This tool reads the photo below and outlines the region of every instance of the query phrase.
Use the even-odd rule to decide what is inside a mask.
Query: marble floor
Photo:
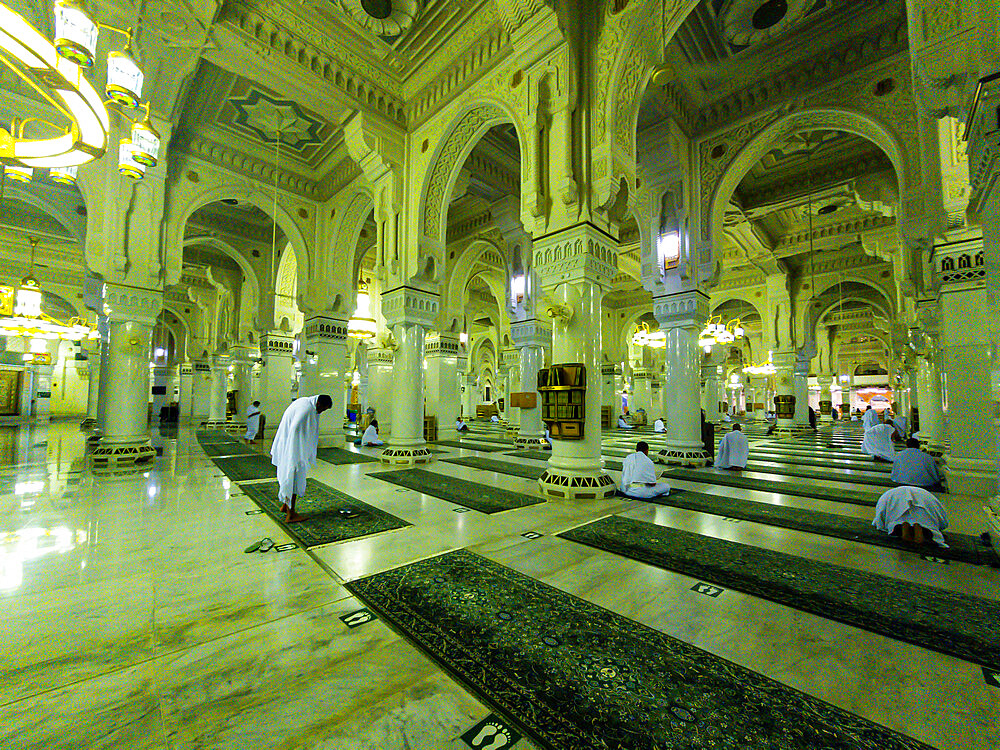
[[[1000,570],[954,562],[941,564],[907,552],[618,498],[596,501],[548,502],[494,514],[456,513],[454,504],[370,478],[379,463],[334,466],[321,461],[310,476],[413,524],[405,528],[314,549],[245,554],[244,547],[265,536],[280,544],[290,538],[252,503],[207,457],[188,426],[153,441],[163,453],[148,470],[119,478],[86,472],[85,436],[73,421],[0,431],[0,748],[260,748],[344,750],[436,750],[471,747],[461,738],[491,710],[379,619],[351,628],[340,619],[364,607],[343,588],[345,582],[454,549],[469,550],[942,750],[983,750],[1000,747],[1000,689],[989,685],[980,666],[734,591],[712,598],[693,592],[694,579],[554,537],[556,533],[613,513],[992,599],[1000,599]],[[791,495],[675,481],[676,488],[869,518],[870,508]],[[434,461],[429,471],[536,495],[535,481]],[[983,532],[981,500],[947,496],[952,532]],[[479,455],[542,466],[542,461],[444,447],[438,457]],[[608,449],[627,447],[632,436],[608,435]],[[492,739],[476,745],[495,750],[510,744]],[[535,747],[525,737],[515,747]]]

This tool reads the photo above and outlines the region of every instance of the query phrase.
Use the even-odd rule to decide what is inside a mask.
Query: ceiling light
[[[130,55],[130,43],[121,51],[111,51],[108,56],[107,81],[105,91],[110,100],[127,107],[134,107],[138,106],[142,91],[144,79],[143,74]]]
[[[145,173],[145,166],[135,158],[133,144],[130,138],[124,138],[120,141],[119,150],[119,172],[123,175],[136,180],[142,178]]]
[[[136,162],[146,167],[152,167],[156,165],[160,143],[160,138],[149,119],[148,110],[147,115],[143,121],[134,123],[131,132],[131,139],[133,146],[133,156]]]
[[[65,185],[75,185],[77,180],[78,166],[64,166],[62,167],[54,167],[50,168],[49,173],[50,177],[54,182]]]
[[[55,49],[61,57],[83,67],[89,67],[93,64],[98,34],[98,27],[88,16],[82,4],[74,0],[57,0],[54,6],[55,34]]]
[[[4,173],[8,179],[22,183],[29,183],[32,181],[33,169],[25,167],[21,167],[12,165],[4,165]]]

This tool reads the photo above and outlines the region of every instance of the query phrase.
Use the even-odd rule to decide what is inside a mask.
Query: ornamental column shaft
[[[394,414],[392,406],[394,390],[394,366],[395,350],[387,348],[374,348],[367,351],[367,384],[366,403],[362,404],[362,415],[368,407],[375,409],[375,417],[379,423],[379,432],[387,436],[392,434],[394,426]]]
[[[929,452],[940,455],[945,450],[944,418],[942,404],[942,392],[940,372],[937,361],[937,351],[935,350],[925,356],[921,356],[918,361],[918,372],[917,376],[919,421],[920,425],[919,438],[921,443],[925,444]]]
[[[99,402],[100,364],[100,355],[98,350],[89,354],[88,371],[88,398],[87,415],[80,427],[87,428],[92,428],[96,426],[97,420]]]
[[[638,367],[633,370],[633,396],[631,412],[635,412],[642,410],[646,415],[647,424],[651,424],[653,420],[651,417],[652,407],[652,392],[651,388],[652,378],[652,371],[644,367]]]
[[[439,440],[456,440],[455,420],[460,410],[460,398],[458,372],[459,339],[456,335],[443,333],[430,337],[425,346],[426,370],[426,415],[436,417]]]
[[[396,348],[392,373],[392,432],[388,447],[382,451],[381,460],[392,465],[410,465],[429,462],[433,458],[424,441],[424,363],[426,331],[432,328],[439,312],[440,298],[438,294],[425,288],[404,285],[384,292],[381,299],[382,313],[396,340]]]
[[[795,407],[794,417],[796,426],[802,428],[810,427],[809,414],[809,391],[808,386],[809,360],[801,356],[796,356],[793,378],[794,385]]]
[[[199,424],[205,423],[209,417],[213,392],[213,385],[212,367],[209,361],[193,362],[192,389],[192,421]]]
[[[306,319],[303,330],[304,351],[302,380],[299,392],[300,396],[329,395],[333,406],[319,418],[319,446],[324,447],[339,447],[343,441],[343,426],[347,408],[344,385],[348,362],[347,357],[348,319],[316,315]]]
[[[291,384],[294,367],[294,338],[282,332],[269,332],[261,337],[260,346],[263,361],[261,369],[259,398],[267,429],[276,429],[285,410],[291,404]]]
[[[110,325],[106,316],[102,315],[98,319],[98,327],[101,337],[99,363],[97,420],[95,432],[100,435],[104,433],[106,426],[106,419],[108,399],[108,371],[110,363],[109,347],[110,337]]]
[[[820,387],[820,396],[819,400],[820,412],[820,421],[824,423],[829,423],[833,421],[832,410],[832,394],[831,387],[833,380],[833,375],[822,375],[818,377],[818,383]]]
[[[552,331],[535,318],[511,323],[511,337],[518,351],[521,388],[521,392],[534,394],[536,407],[520,407],[519,412],[520,427],[515,442],[516,449],[536,449],[544,442],[545,428],[541,418],[541,397],[537,390],[538,372],[542,369],[544,360],[544,344],[552,339]]]
[[[720,418],[718,393],[719,367],[713,364],[707,365],[701,367],[701,376],[704,383],[702,402],[702,408],[705,412],[706,417],[706,421],[713,423],[719,422]]]
[[[213,359],[211,366],[210,395],[207,421],[209,426],[220,428],[225,426],[227,419],[228,391],[229,370],[230,358],[216,355]]]
[[[698,290],[686,290],[663,296],[653,297],[653,313],[666,336],[665,357],[665,397],[670,406],[670,419],[667,425],[667,448],[660,453],[665,463],[695,466],[705,465],[708,456],[701,438],[700,400],[701,350],[697,342],[708,318],[709,296]]]
[[[159,421],[161,409],[169,406],[172,402],[174,388],[176,377],[176,367],[158,366],[152,369],[152,388],[151,393],[152,397],[151,416],[152,421]]]
[[[775,381],[775,405],[778,431],[791,434],[796,428],[795,413],[796,400],[794,376],[795,366],[795,351],[784,351],[773,353],[773,362],[776,370]]]

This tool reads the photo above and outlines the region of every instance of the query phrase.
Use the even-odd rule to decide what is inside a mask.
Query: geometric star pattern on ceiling
[[[280,131],[281,143],[297,150],[322,143],[319,136],[324,124],[303,112],[296,103],[288,100],[276,99],[252,87],[246,97],[229,99],[238,112],[232,125],[249,131],[265,143],[274,144]]]

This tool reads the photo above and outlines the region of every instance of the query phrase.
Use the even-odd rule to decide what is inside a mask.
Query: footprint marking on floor
[[[497,750],[506,747],[510,744],[510,735],[507,729],[498,724],[490,723],[483,726],[480,732],[473,740],[472,746],[478,750]],[[492,742],[488,745],[483,743],[492,738]]]

